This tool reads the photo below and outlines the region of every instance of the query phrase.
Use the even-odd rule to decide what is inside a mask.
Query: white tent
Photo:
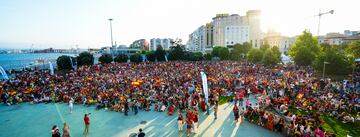
[[[285,64],[289,63],[293,62],[292,61],[289,56],[285,55],[286,54],[281,54],[281,62]]]

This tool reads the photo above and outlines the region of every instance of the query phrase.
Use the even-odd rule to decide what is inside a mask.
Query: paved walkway
[[[180,136],[185,137],[185,131],[178,132],[177,127],[177,115],[169,116],[162,112],[147,112],[139,111],[138,115],[135,116],[131,111],[127,117],[122,113],[103,110],[95,110],[94,107],[75,106],[75,111],[71,115],[66,104],[57,104],[57,108],[55,104],[39,104],[35,105],[24,104],[11,107],[0,105],[0,137],[26,137],[30,136],[43,137],[48,137],[51,133],[51,127],[56,124],[62,131],[63,123],[61,119],[63,119],[69,123],[72,137],[81,137],[84,128],[83,121],[83,115],[86,113],[93,113],[90,115],[91,123],[89,137],[127,137],[133,133],[137,133],[139,128],[143,128],[147,137],[167,137]],[[214,116],[212,110],[209,116],[204,113],[200,112],[200,117],[198,133],[192,136],[213,137],[265,137],[276,137],[281,135],[245,121],[240,125],[239,123],[235,124],[232,109],[233,105],[229,103],[219,106],[218,119],[214,121]],[[147,124],[140,124],[141,121],[147,121]]]

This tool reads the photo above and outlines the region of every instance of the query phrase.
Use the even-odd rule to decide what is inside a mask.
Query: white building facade
[[[263,40],[263,44],[267,43],[268,45],[269,43],[270,48],[275,47],[275,46],[279,48],[280,52],[284,54],[287,54],[289,49],[294,43],[296,39],[296,37],[291,37],[283,36],[279,33],[277,32],[271,31],[267,33],[266,33]]]
[[[155,51],[160,45],[164,50],[166,50],[170,49],[170,48],[172,45],[171,41],[173,41],[173,39],[169,38],[162,38],[164,39],[158,38],[154,38],[150,39],[150,46],[149,50]]]
[[[200,27],[191,34],[189,36],[188,49],[191,49],[203,51],[206,49],[209,49],[215,46],[222,46],[226,47],[228,46],[232,46],[238,43],[243,44],[241,43],[247,42],[252,43],[253,48],[259,48],[262,43],[261,38],[260,20],[261,12],[260,10],[249,10],[246,14],[246,16],[242,16],[235,14],[230,15],[226,13],[224,14],[218,14],[213,18],[211,22],[205,25]],[[195,42],[196,44],[191,44]]]
[[[199,28],[194,31],[194,32],[189,35],[189,39],[186,46],[186,49],[190,51],[204,51],[206,47],[205,41],[206,33],[205,26],[200,26]]]

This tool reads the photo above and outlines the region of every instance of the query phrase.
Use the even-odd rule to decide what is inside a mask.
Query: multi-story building
[[[208,48],[215,46],[232,46],[238,43],[243,44],[241,43],[248,42],[252,43],[253,47],[258,48],[262,44],[261,39],[260,19],[261,11],[259,10],[251,10],[246,13],[246,16],[242,16],[235,14],[230,15],[226,13],[224,14],[217,14],[213,19],[212,17],[212,22],[208,23],[204,26],[200,27],[188,36],[190,41],[196,41],[197,37],[193,38],[198,35],[199,39],[202,35],[203,42],[201,43],[205,45],[197,44],[201,46],[198,48],[191,48],[203,51]],[[197,46],[195,44],[191,45],[189,46]],[[201,33],[199,34],[199,30]],[[196,33],[197,35],[193,34]],[[187,43],[193,43],[189,42]]]
[[[344,34],[346,37],[349,36],[359,36],[360,35],[360,31],[354,31],[346,30],[345,29]]]
[[[173,39],[169,38],[163,38],[165,39],[157,38],[152,38],[154,39],[150,39],[150,49],[148,50],[155,50],[160,46],[165,50],[171,49],[169,48],[173,45],[172,43]]]
[[[206,46],[206,33],[205,26],[200,26],[199,28],[189,35],[189,41],[187,42],[186,49],[192,51],[204,51],[206,47],[205,44]]]
[[[146,39],[141,39],[134,41],[130,46],[130,48],[134,48],[142,50],[148,50],[149,48],[149,44]]]
[[[319,36],[318,38],[318,42],[320,43],[324,43],[332,45],[338,45],[347,44],[351,43],[351,42],[356,40],[360,40],[360,31],[352,31],[346,30],[345,29],[344,34],[338,33],[339,32],[328,33],[324,36]]]
[[[296,39],[296,37],[291,37],[283,36],[279,33],[274,31],[270,31],[264,35],[263,44],[267,43],[271,47],[277,46],[282,54],[287,54],[290,47],[291,46],[293,45]]]

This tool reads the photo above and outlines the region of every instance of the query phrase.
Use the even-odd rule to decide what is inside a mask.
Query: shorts
[[[192,127],[192,125],[187,125],[187,129],[191,129]]]

